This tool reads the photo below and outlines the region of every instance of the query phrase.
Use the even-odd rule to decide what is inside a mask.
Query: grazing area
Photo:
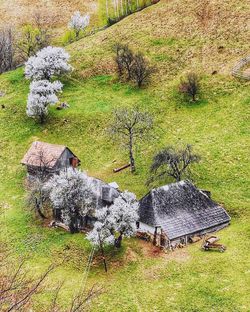
[[[155,154],[168,146],[176,148],[190,144],[201,158],[200,162],[192,164],[192,177],[198,188],[211,191],[212,199],[225,208],[231,217],[231,225],[217,233],[228,249],[223,253],[215,251],[205,252],[201,250],[201,242],[170,252],[164,252],[143,241],[133,238],[123,238],[122,248],[116,249],[109,246],[105,249],[108,271],[104,273],[101,254],[95,252],[86,283],[88,289],[95,283],[103,288],[98,296],[91,301],[90,311],[103,311],[249,311],[250,299],[249,250],[250,246],[249,155],[249,127],[250,83],[232,77],[231,71],[236,62],[249,54],[249,41],[247,37],[247,26],[250,10],[248,1],[203,1],[199,3],[193,0],[173,1],[162,0],[158,3],[129,16],[112,26],[91,36],[86,37],[65,47],[70,56],[70,64],[75,70],[60,77],[64,92],[58,95],[59,100],[69,104],[69,108],[57,110],[55,106],[48,107],[47,121],[41,124],[26,115],[26,108],[30,82],[25,79],[23,66],[0,75],[0,247],[11,251],[13,259],[18,263],[19,259],[26,257],[25,265],[31,275],[38,276],[45,272],[51,263],[58,265],[45,280],[46,289],[32,298],[34,312],[46,311],[53,287],[64,281],[59,296],[61,307],[69,305],[75,287],[83,284],[88,259],[92,248],[84,233],[71,234],[61,229],[49,228],[46,220],[39,220],[27,205],[25,186],[26,169],[19,164],[34,140],[68,146],[81,161],[81,170],[108,183],[116,181],[122,191],[134,192],[139,200],[152,188],[174,181],[167,174],[162,181],[155,181],[150,186],[146,183],[150,177],[150,167]],[[128,149],[121,146],[110,137],[109,129],[114,110],[136,107],[150,114],[154,120],[154,133],[135,147],[133,156],[136,161],[136,170],[133,174],[129,168],[116,173],[112,170],[128,163]],[[114,45],[122,41],[136,53],[142,53],[154,68],[150,81],[140,88],[128,81],[120,81],[117,72]],[[179,91],[180,84],[190,71],[199,77],[199,91],[194,101]],[[67,22],[74,10],[81,10],[80,2],[68,14]],[[1,6],[8,14],[6,1],[0,1]],[[103,1],[99,8],[106,7]]]

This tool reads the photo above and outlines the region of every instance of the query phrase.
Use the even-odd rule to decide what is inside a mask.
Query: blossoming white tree
[[[76,39],[79,39],[80,32],[84,30],[89,24],[90,20],[90,16],[88,14],[86,15],[80,15],[82,14],[78,11],[76,11],[71,17],[71,19],[68,25],[68,28],[73,30],[75,33]]]
[[[113,217],[112,212],[109,207],[105,207],[101,209],[100,209],[95,212],[95,217],[97,220],[94,225],[94,227],[91,232],[87,235],[87,239],[93,243],[94,245],[105,244],[109,245],[113,244],[115,240],[114,233],[114,224],[115,220]]]
[[[96,245],[100,244],[111,244],[115,243],[115,247],[121,247],[122,238],[131,236],[135,233],[136,229],[136,222],[138,219],[138,203],[134,194],[126,191],[127,192],[122,193],[119,197],[115,199],[113,205],[101,209],[96,212],[95,216],[97,220],[94,225],[93,230],[89,233],[87,237],[92,243]],[[118,237],[115,236],[118,234]]]
[[[119,248],[121,247],[122,237],[128,237],[134,235],[136,228],[136,220],[137,222],[139,217],[138,214],[138,210],[139,206],[136,200],[136,196],[132,193],[126,191],[120,196],[114,200],[114,204],[110,207],[114,219],[115,227],[115,231],[119,234],[115,241],[115,246]]]
[[[63,222],[69,227],[71,233],[79,232],[79,220],[80,220],[87,215],[90,209],[93,202],[93,198],[95,198],[90,178],[84,173],[78,170],[71,168],[67,168],[69,169],[61,171],[58,175],[56,174],[47,182],[45,187],[51,191],[49,196],[54,209],[58,209],[61,211],[62,215]]]
[[[63,86],[61,82],[57,81],[56,81],[52,83],[46,80],[40,80],[38,81],[33,81],[30,85],[30,92],[28,96],[27,107],[27,108],[26,112],[29,117],[37,118],[40,120],[40,124],[44,122],[47,114],[48,114],[48,106],[54,104],[58,102],[58,98],[56,94],[56,93],[61,91],[62,87]]]
[[[44,80],[42,79],[50,80],[54,76],[58,76],[65,73],[69,72],[72,68],[68,62],[70,57],[68,53],[63,48],[57,47],[53,47],[49,46],[44,48],[38,52],[35,56],[30,57],[25,64],[25,75],[27,79],[36,80]]]

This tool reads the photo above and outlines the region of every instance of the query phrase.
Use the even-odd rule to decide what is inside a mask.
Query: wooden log
[[[129,165],[131,164],[127,164],[123,166],[122,167],[113,169],[113,172],[116,173],[121,171],[131,166]]]
[[[59,227],[67,231],[69,231],[69,227],[62,223],[63,222],[58,222],[53,220],[50,224],[49,227]]]

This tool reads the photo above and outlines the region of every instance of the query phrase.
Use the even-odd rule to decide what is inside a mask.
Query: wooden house
[[[76,167],[80,165],[80,160],[68,147],[61,145],[52,144],[38,141],[34,141],[31,146],[27,152],[22,159],[21,164],[26,165],[27,169],[28,176],[33,177],[39,175],[47,176],[48,178],[51,174],[58,173],[61,169],[66,169],[70,167]]]
[[[208,194],[203,191],[198,189],[190,181],[182,181],[157,188],[152,190],[139,201],[139,213],[138,232],[146,233],[151,236],[156,244],[169,248],[174,247],[180,243],[185,244],[195,236],[199,236],[211,232],[218,230],[228,225],[230,221],[230,217],[222,206],[213,201]]]

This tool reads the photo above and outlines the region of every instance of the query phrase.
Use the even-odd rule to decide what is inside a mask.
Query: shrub
[[[185,79],[183,80],[181,80],[179,87],[179,92],[190,97],[194,103],[197,99],[197,95],[199,94],[200,88],[199,78],[197,74],[193,73],[188,73]]]

